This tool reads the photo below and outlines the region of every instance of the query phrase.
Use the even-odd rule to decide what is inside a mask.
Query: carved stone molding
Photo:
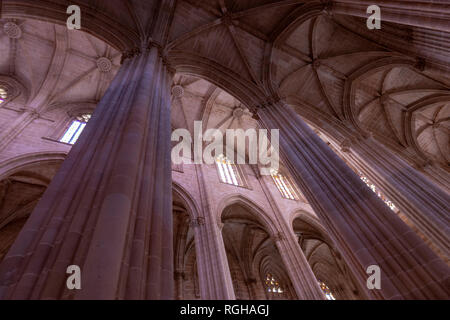
[[[110,59],[106,57],[101,57],[97,59],[96,63],[98,68],[100,72],[107,73],[111,71],[112,69],[112,63]]]
[[[8,22],[3,25],[3,30],[6,35],[10,38],[13,39],[17,39],[21,38],[22,34],[22,30],[21,29],[16,23],[12,22]]]
[[[173,97],[176,98],[181,98],[184,94],[184,88],[180,85],[174,85],[172,88],[171,92]]]
[[[241,118],[244,114],[245,110],[241,107],[239,107],[233,110],[233,116],[236,118]]]
[[[204,225],[205,224],[205,220],[204,217],[198,217],[196,218],[191,220],[190,225],[192,227],[199,227]]]

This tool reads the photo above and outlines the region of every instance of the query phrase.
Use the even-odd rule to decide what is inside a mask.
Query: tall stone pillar
[[[270,204],[277,222],[280,233],[272,235],[272,238],[282,259],[298,299],[303,300],[323,300],[325,297],[317,282],[317,280],[310,266],[296,240],[291,226],[286,224],[281,211],[273,197],[267,185],[267,181],[264,176],[259,176],[260,185]]]
[[[346,157],[366,174],[368,178],[388,196],[400,210],[437,248],[441,255],[449,259],[450,244],[450,222],[449,217],[450,195],[418,171],[373,138],[364,139],[344,140],[342,151],[347,152]]]
[[[367,292],[368,297],[378,299],[449,299],[449,267],[399,218],[360,179],[307,125],[290,107],[281,102],[269,104],[257,110],[261,125],[268,129],[279,129],[281,155],[292,176],[327,230],[359,283]],[[378,265],[381,270],[381,289],[368,290],[366,285],[369,275],[365,272],[370,265]]]
[[[50,185],[0,266],[0,299],[172,299],[174,294],[173,269],[172,184],[171,180],[170,141],[171,128],[170,119],[170,89],[171,75],[156,46],[150,46],[141,50],[136,49],[124,55],[124,63],[94,113],[85,130]],[[66,270],[69,265],[78,265],[81,270],[81,290],[67,290],[66,285]]]
[[[287,236],[281,234],[277,235],[273,238],[290,278],[292,285],[299,300],[321,300],[325,299],[324,295],[318,284],[310,266],[307,261],[303,253],[293,238],[292,231],[287,230],[283,233]]]
[[[235,295],[232,280],[225,249],[220,228],[210,207],[208,195],[203,175],[202,165],[196,165],[196,169],[202,206],[201,210],[203,214],[202,218],[197,218],[194,224],[195,239],[200,290],[202,299],[211,300],[235,300]]]

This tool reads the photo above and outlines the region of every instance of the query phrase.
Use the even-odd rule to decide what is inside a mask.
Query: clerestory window
[[[242,186],[242,181],[240,176],[239,175],[236,165],[229,161],[225,156],[221,155],[220,156],[216,158],[216,164],[218,169],[220,180],[225,183],[237,186]]]
[[[75,144],[85,127],[91,116],[90,114],[84,114],[79,116],[74,120],[73,120],[70,126],[60,140],[60,142],[62,142],[70,144]]]
[[[286,177],[276,171],[271,171],[271,175],[278,189],[283,197],[287,199],[295,200],[295,194],[294,190],[292,186]]]

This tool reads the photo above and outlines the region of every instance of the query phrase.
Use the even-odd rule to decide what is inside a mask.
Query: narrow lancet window
[[[275,279],[273,275],[269,273],[269,274],[266,275],[265,285],[266,285],[267,292],[272,293],[270,294],[275,294],[279,293],[279,294],[283,293],[283,290],[279,282]]]
[[[225,183],[233,185],[238,186],[242,185],[236,166],[228,160],[225,156],[221,155],[220,156],[216,158],[216,163],[219,173],[220,180]]]
[[[284,198],[288,199],[295,200],[295,193],[288,179],[276,171],[271,171],[271,175],[277,187]]]
[[[328,286],[322,281],[319,280],[318,283],[320,287],[325,295],[327,299],[328,300],[336,300]]]
[[[80,116],[79,116],[74,120],[72,122],[70,126],[67,130],[64,135],[60,140],[62,142],[70,144],[75,144],[85,127],[91,116],[90,114],[84,114]]]
[[[359,175],[362,181],[375,193],[376,193],[379,198],[383,200],[388,207],[392,210],[395,211],[396,207],[394,203],[387,198],[374,184],[370,182],[370,180],[360,172],[359,171]]]

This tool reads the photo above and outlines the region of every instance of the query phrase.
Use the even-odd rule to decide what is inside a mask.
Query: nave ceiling
[[[419,34],[433,31],[387,23],[381,38],[365,28],[363,19],[330,14],[328,7],[313,1],[205,1],[179,0],[174,7],[165,9],[164,14],[170,15],[171,24],[161,31],[162,36],[153,40],[164,44],[168,60],[178,71],[173,84],[183,87],[183,96],[173,97],[173,128],[186,127],[192,131],[192,121],[202,119],[207,122],[207,127],[218,126],[222,129],[241,127],[245,129],[256,126],[249,110],[264,100],[282,99],[311,122],[321,123],[317,119],[331,119],[356,132],[370,132],[396,148],[403,148],[422,158],[448,169],[449,139],[449,115],[448,96],[450,80],[445,72],[448,51],[444,43],[432,45],[426,53],[418,43]],[[35,0],[25,15],[21,6],[25,1],[3,2],[4,16],[2,23],[13,22],[20,28],[20,37],[12,38],[5,33],[5,27],[0,34],[0,48],[4,53],[0,59],[0,74],[14,76],[26,89],[28,97],[11,102],[8,107],[15,103],[42,110],[85,104],[92,106],[100,99],[120,65],[121,51],[132,46],[132,42],[155,30],[161,16],[154,16],[161,8],[153,1],[79,1],[83,12],[102,12],[97,18],[97,23],[103,22],[106,26],[93,30],[93,21],[90,15],[84,19],[87,33],[70,31],[61,26],[22,18],[34,16],[32,12],[46,16],[41,10],[47,6],[56,8],[60,1],[55,0],[44,3]],[[398,44],[408,40],[414,49],[425,56],[426,62],[399,48]],[[52,21],[59,22],[63,17],[55,16]],[[448,37],[442,32],[435,36]]]

